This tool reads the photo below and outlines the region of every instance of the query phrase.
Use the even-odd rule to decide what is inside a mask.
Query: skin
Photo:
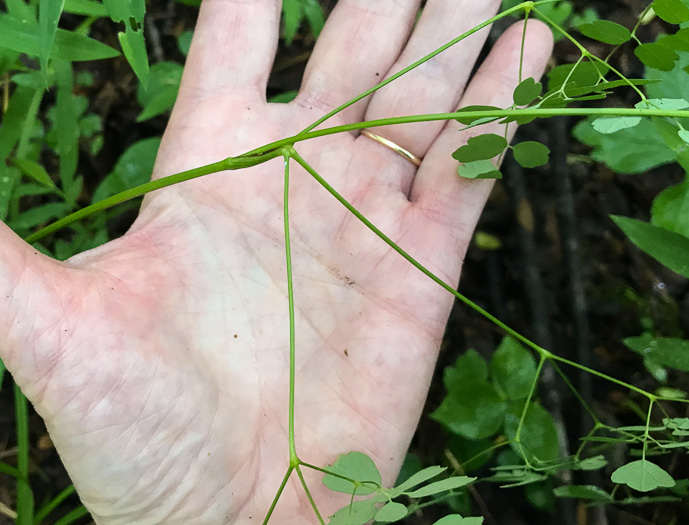
[[[288,325],[282,208],[283,160],[277,159],[246,171],[216,174],[147,195],[136,223],[125,236],[60,264],[38,253],[0,223],[0,357],[42,417],[82,499],[98,524],[260,524],[287,468]],[[374,458],[387,484],[394,481],[424,405],[452,297],[416,271],[365,228],[297,166],[293,167],[290,200],[296,307],[297,379],[296,410],[297,450],[303,460],[318,465],[330,464],[339,454],[358,449]],[[311,58],[299,97],[289,105],[267,105],[264,92],[278,40],[280,0],[204,0],[177,104],[164,137],[153,175],[154,179],[234,155],[298,132],[321,115],[497,12],[499,0],[431,0],[414,29],[419,0],[339,0]],[[457,122],[377,128],[376,132],[425,159],[419,169],[375,141],[356,134],[340,134],[296,145],[299,152],[340,192],[399,245],[448,282],[457,284],[464,255],[492,182],[459,180],[451,153],[472,135],[457,132]],[[330,121],[329,125],[400,115],[450,111],[469,104],[509,105],[517,82],[522,26],[513,26],[500,39],[465,90],[468,76],[487,35],[485,30]],[[318,523],[295,477],[291,479],[271,521],[282,525]],[[529,22],[523,76],[540,77],[551,52],[551,34],[544,25]],[[348,500],[328,492],[320,482],[321,475],[306,470],[306,478],[323,515],[331,514]]]

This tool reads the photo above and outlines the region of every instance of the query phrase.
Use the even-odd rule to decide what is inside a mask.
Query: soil
[[[648,220],[652,199],[663,189],[684,179],[678,166],[666,166],[642,175],[620,175],[587,159],[588,150],[569,136],[576,119],[552,119],[533,122],[519,131],[520,139],[539,140],[549,145],[553,152],[549,165],[526,173],[508,159],[504,171],[506,178],[497,184],[477,229],[498,239],[500,248],[488,251],[473,244],[467,255],[460,291],[524,334],[558,354],[650,391],[660,386],[645,369],[641,358],[624,347],[622,339],[642,333],[642,318],[650,319],[659,334],[686,338],[689,331],[689,283],[634,248],[608,216],[614,214]],[[473,515],[485,512],[486,525],[605,525],[689,523],[689,512],[686,502],[588,508],[574,500],[538,499],[543,491],[520,488],[502,489],[488,482],[477,484],[470,494]],[[86,179],[86,195],[108,174],[121,152],[138,139],[162,134],[167,120],[162,116],[137,125],[136,80],[124,59],[78,65],[95,73],[96,83],[83,91],[92,103],[91,110],[104,117],[105,145],[96,157],[82,151],[81,170]],[[425,465],[446,463],[454,443],[448,432],[427,416],[445,397],[441,371],[470,347],[489,359],[503,335],[488,322],[459,304],[452,313],[426,408],[410,451]],[[635,407],[645,408],[643,399],[619,387],[569,369],[566,374],[603,422],[613,425],[642,424]],[[172,1],[148,1],[148,28],[154,32],[151,60],[183,60],[175,39],[184,30],[193,28],[197,10]],[[32,485],[41,503],[71,484],[39,416],[31,414]],[[563,443],[573,451],[592,424],[576,399],[553,374],[546,374],[540,392],[540,399],[562,424]],[[303,32],[290,48],[280,47],[269,86],[269,96],[297,88],[314,40]],[[589,0],[573,2],[578,8],[594,7],[602,17],[632,27],[647,0]],[[0,393],[0,460],[13,465],[15,458],[12,382],[6,381]],[[611,464],[600,473],[574,476],[573,484],[594,484],[611,491],[610,473],[629,452],[621,446],[607,451]],[[629,77],[640,77],[644,74],[630,46],[623,46],[613,63]],[[426,508],[405,520],[406,525],[429,525],[449,511],[446,505]],[[679,479],[688,468],[687,456],[680,452],[657,459],[660,464]],[[553,64],[567,63],[579,56],[571,43],[563,40],[556,44]],[[116,47],[117,37],[112,24],[96,22],[94,36]],[[14,502],[14,480],[0,475],[0,503]],[[642,28],[640,36],[646,42],[668,28],[656,21]],[[669,384],[680,389],[689,390],[688,376],[671,373]],[[110,223],[113,234],[126,230],[131,214]],[[78,499],[74,495],[64,502],[58,516],[78,506]],[[687,416],[679,406],[664,407],[675,417]],[[484,478],[491,474],[487,466],[471,474]],[[491,42],[505,28],[502,23],[491,31]],[[605,52],[591,41],[591,50]],[[0,525],[10,522],[0,514]],[[336,2],[322,2],[330,9]],[[630,99],[605,104],[634,102]]]

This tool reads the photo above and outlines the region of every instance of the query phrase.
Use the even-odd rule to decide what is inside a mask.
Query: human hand
[[[289,456],[287,435],[289,339],[282,206],[282,160],[274,160],[245,171],[218,173],[147,195],[136,223],[124,237],[60,263],[40,255],[0,223],[0,357],[42,417],[83,501],[98,524],[178,524],[261,523],[286,469]],[[290,203],[295,292],[297,365],[296,442],[301,459],[322,466],[346,451],[359,450],[374,458],[387,483],[394,481],[423,406],[452,299],[371,233],[303,171],[293,167]],[[178,100],[165,135],[153,176],[157,178],[222,159],[298,132],[323,114],[495,13],[500,1],[430,1],[412,32],[419,0],[340,0],[309,63],[300,95],[291,105],[266,105],[265,90],[278,37],[280,1],[204,0]],[[458,180],[450,154],[470,135],[457,133],[457,123],[432,122],[374,130],[425,160],[419,169],[373,139],[342,133],[297,144],[297,151],[374,224],[446,282],[457,283],[462,260],[492,182]],[[393,116],[449,111],[469,104],[509,105],[517,82],[522,27],[512,27],[498,42],[465,91],[464,86],[487,34],[483,31],[329,121],[332,125]],[[281,525],[315,523],[315,517],[297,481],[291,479],[272,519]],[[523,76],[539,77],[551,52],[550,30],[534,22],[529,24]],[[319,473],[306,474],[320,510],[327,515],[347,502],[322,487]]]

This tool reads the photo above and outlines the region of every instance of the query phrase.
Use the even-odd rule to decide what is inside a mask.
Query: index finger
[[[179,96],[180,101],[190,96],[208,98],[220,95],[256,95],[264,99],[268,79],[278,43],[281,4],[281,0],[203,0],[185,69]]]

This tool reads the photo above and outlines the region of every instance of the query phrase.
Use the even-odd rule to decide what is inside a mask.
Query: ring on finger
[[[362,129],[359,133],[387,147],[410,162],[418,168],[421,165],[422,159],[405,149],[391,141],[374,133],[367,129]]]

